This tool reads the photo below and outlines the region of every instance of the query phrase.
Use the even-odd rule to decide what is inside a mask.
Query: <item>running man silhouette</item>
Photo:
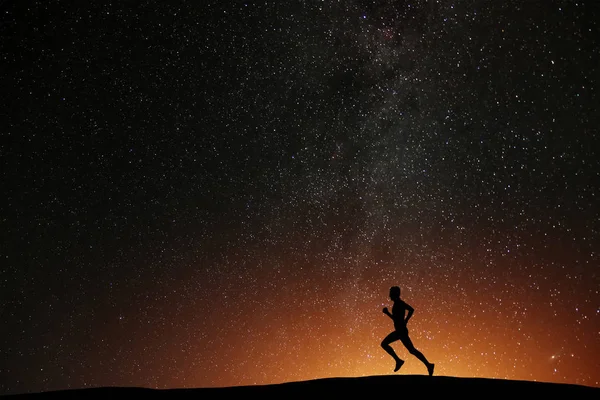
[[[392,314],[388,311],[387,307],[383,308],[383,313],[390,317],[393,321],[395,330],[385,337],[381,343],[382,348],[393,357],[396,362],[394,372],[398,371],[405,362],[397,356],[390,343],[400,340],[410,353],[424,363],[427,368],[429,376],[433,376],[434,364],[429,362],[421,352],[415,348],[409,336],[407,326],[406,326],[414,311],[412,307],[399,298],[401,291],[399,286],[393,286],[390,290],[389,295],[394,304],[392,308]],[[405,319],[405,311],[409,311],[408,312]]]

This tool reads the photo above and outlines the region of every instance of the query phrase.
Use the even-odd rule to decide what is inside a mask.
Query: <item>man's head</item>
[[[389,295],[392,300],[396,300],[400,298],[400,294],[401,292],[400,287],[396,286],[394,286],[390,288],[390,290]]]

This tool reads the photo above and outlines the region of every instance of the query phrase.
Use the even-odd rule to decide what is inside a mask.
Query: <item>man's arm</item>
[[[408,323],[408,322],[412,315],[414,311],[414,309],[409,305],[405,303],[405,309],[408,310],[408,313],[405,319],[405,324]]]
[[[393,320],[394,319],[392,314],[389,311],[387,307],[386,306],[383,310],[383,313],[390,317]]]

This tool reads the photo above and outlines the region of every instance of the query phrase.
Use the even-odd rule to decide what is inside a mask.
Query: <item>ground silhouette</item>
[[[134,398],[139,399],[221,399],[225,396],[236,395],[245,398],[249,396],[280,396],[291,397],[314,394],[319,396],[330,395],[356,395],[363,392],[368,395],[387,395],[400,398],[405,394],[432,395],[440,395],[446,398],[453,396],[469,397],[492,396],[511,396],[543,398],[548,397],[563,396],[567,398],[592,399],[600,398],[600,388],[569,384],[481,378],[465,378],[441,376],[411,375],[386,375],[378,376],[328,378],[268,385],[240,386],[219,388],[177,389],[159,389],[107,387],[3,396],[3,400],[18,400],[35,399],[39,400],[58,399]]]

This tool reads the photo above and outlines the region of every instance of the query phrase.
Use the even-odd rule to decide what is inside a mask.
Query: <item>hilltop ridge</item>
[[[224,395],[281,396],[304,394],[317,394],[322,395],[326,393],[339,394],[350,391],[357,392],[376,390],[376,395],[400,395],[404,392],[415,393],[422,395],[442,394],[446,396],[451,395],[490,394],[497,395],[528,395],[533,392],[537,396],[577,396],[577,398],[599,398],[600,388],[571,384],[485,378],[472,378],[441,376],[407,375],[376,375],[378,376],[325,378],[303,381],[290,382],[275,384],[239,386],[213,388],[157,389],[126,387],[104,387],[2,396],[8,400],[22,400],[31,398],[40,400],[70,398],[117,398],[121,396],[135,396],[135,398],[158,399],[191,399],[200,397],[204,399],[217,398]]]

